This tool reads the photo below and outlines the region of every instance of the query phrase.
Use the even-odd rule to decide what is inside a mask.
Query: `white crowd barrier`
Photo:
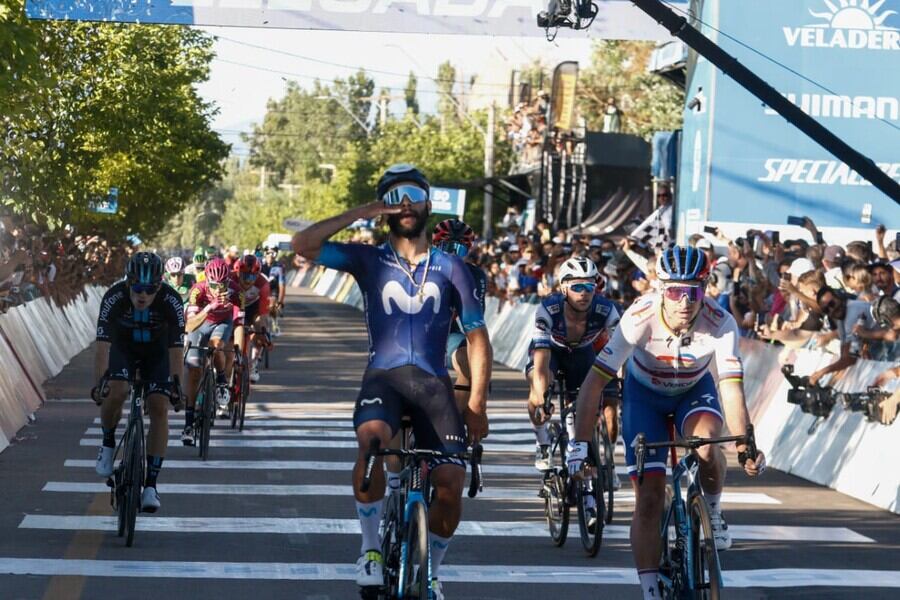
[[[745,368],[745,392],[752,419],[756,426],[758,447],[767,454],[769,466],[828,487],[900,515],[900,417],[889,426],[868,421],[861,413],[845,411],[838,403],[829,418],[821,421],[813,432],[808,433],[815,419],[787,401],[788,384],[780,370],[782,364],[793,363],[796,375],[807,375],[833,361],[835,356],[814,350],[789,350],[754,340],[740,341]],[[525,303],[501,305],[497,298],[487,298],[485,315],[496,361],[516,370],[524,370],[537,305]],[[353,278],[343,273],[318,267],[296,275],[295,285],[310,287],[318,294],[362,309],[361,293]],[[891,367],[891,363],[861,360],[847,371],[833,387],[842,392],[863,392],[877,375]],[[894,381],[888,389],[895,390],[900,382]]]
[[[105,288],[88,287],[82,295],[62,309],[46,299],[40,298],[13,308],[0,316],[0,414],[0,451],[6,448],[10,441],[44,401],[42,383],[59,373],[71,358],[88,346],[94,338],[96,317]]]

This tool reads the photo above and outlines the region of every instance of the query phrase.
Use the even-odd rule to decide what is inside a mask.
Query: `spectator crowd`
[[[125,242],[111,243],[99,236],[77,235],[72,227],[51,230],[18,215],[1,215],[0,220],[0,312],[5,312],[12,307],[42,296],[60,306],[65,306],[83,292],[86,285],[108,285],[121,277],[132,248]]]

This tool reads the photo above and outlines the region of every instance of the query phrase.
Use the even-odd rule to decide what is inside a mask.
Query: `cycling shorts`
[[[255,321],[259,314],[260,304],[259,300],[250,305],[245,308],[242,324],[248,329],[252,329]]]
[[[191,348],[187,353],[185,359],[185,366],[192,368],[199,368],[201,365],[201,353],[198,347],[204,347],[208,345],[211,339],[229,340],[233,332],[233,324],[231,320],[227,320],[220,323],[205,322],[198,328],[187,335],[187,340]]]
[[[597,355],[590,346],[583,346],[572,351],[555,347],[550,347],[550,367],[551,377],[561,371],[564,377],[565,385],[568,390],[574,390],[580,388],[591,368]],[[603,390],[604,401],[621,399],[622,393],[619,379],[612,379]],[[534,367],[534,350],[531,350],[526,369],[526,374],[531,372]]]
[[[629,372],[625,379],[622,418],[623,437],[626,450],[626,462],[630,477],[636,478],[635,468],[636,460],[632,443],[637,434],[643,432],[648,442],[664,442],[670,439],[668,423],[669,416],[673,415],[678,434],[682,435],[685,422],[690,415],[702,412],[710,413],[720,420],[724,421],[722,414],[715,382],[711,374],[707,373],[688,391],[675,396],[663,395],[641,384]],[[645,473],[665,474],[667,453],[666,449],[647,450],[645,458]]]
[[[168,349],[164,343],[150,344],[148,348],[137,351],[131,348],[114,344],[110,347],[108,367],[108,380],[123,381],[130,381],[138,376],[147,386],[147,393],[161,392],[166,393],[169,388],[169,379],[170,375]]]
[[[452,356],[459,348],[463,348],[467,346],[467,342],[465,334],[458,332],[451,332],[448,336],[446,354],[445,365],[448,370],[453,369]]]
[[[390,427],[393,436],[399,430],[402,417],[407,413],[410,417],[417,448],[452,453],[466,452],[466,436],[462,418],[456,406],[451,382],[448,376],[435,376],[412,364],[388,370],[370,368],[365,373],[355,407],[353,420],[355,429],[370,421],[385,421]],[[439,461],[439,463],[449,462],[462,466],[462,460]]]

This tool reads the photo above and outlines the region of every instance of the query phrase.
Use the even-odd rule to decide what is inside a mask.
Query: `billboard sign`
[[[198,25],[393,32],[402,33],[462,34],[516,36],[545,36],[545,31],[536,25],[536,14],[547,7],[547,0],[222,0],[26,0],[26,11],[29,18]],[[669,40],[671,35],[627,0],[595,0],[599,7],[599,13],[589,34],[561,30],[562,35],[579,35],[612,39]],[[685,11],[689,6],[688,0],[676,0],[670,2]]]
[[[870,159],[895,180],[900,180],[900,79],[887,74],[895,72],[900,56],[900,0],[815,0],[736,2],[709,0],[704,5],[703,20],[720,30],[733,33],[757,53],[705,27],[703,32],[782,93],[785,97]],[[700,57],[689,80],[679,183],[679,214],[697,208],[707,221],[780,224],[785,215],[808,215],[821,227],[858,227],[873,223],[900,223],[900,207],[847,166]]]
[[[118,207],[118,188],[114,187],[110,188],[105,199],[92,201],[89,206],[93,212],[104,214],[116,214]]]
[[[444,188],[432,187],[430,193],[430,198],[432,205],[432,212],[436,214],[443,214],[454,215],[462,219],[465,208],[466,191],[463,189]]]

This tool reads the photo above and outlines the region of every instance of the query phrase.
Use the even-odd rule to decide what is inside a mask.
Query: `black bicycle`
[[[186,349],[185,354],[192,349],[198,350],[201,354],[201,366],[202,372],[195,403],[195,413],[193,427],[198,436],[198,455],[205,462],[208,458],[211,432],[215,422],[217,406],[216,399],[216,371],[213,362],[213,355],[218,349],[208,346],[196,346],[189,344]],[[224,352],[235,352],[224,348],[218,350]]]
[[[236,428],[240,431],[244,429],[246,410],[246,405],[249,399],[251,386],[250,385],[250,371],[245,356],[240,350],[238,346],[234,346],[234,364],[232,372],[231,395],[231,400],[229,404],[230,422],[232,430]]]
[[[667,485],[665,502],[660,529],[662,552],[659,575],[660,589],[664,599],[720,600],[723,583],[708,507],[700,486],[698,474],[699,462],[695,450],[705,445],[732,442],[742,442],[746,444],[746,457],[755,460],[757,453],[753,426],[749,424],[746,435],[714,438],[689,437],[678,441],[647,443],[644,433],[637,434],[635,442],[635,451],[637,475],[639,484],[643,482],[646,450],[660,448],[672,449],[672,483]],[[685,474],[689,483],[686,501],[681,492],[681,480]],[[689,450],[679,462],[675,460],[675,447]],[[670,528],[674,529],[674,538],[670,533]]]
[[[410,422],[406,418],[402,422],[401,449],[381,449],[379,440],[373,440],[366,455],[366,465],[361,490],[366,493],[371,483],[371,475],[377,459],[387,456],[396,456],[401,458],[400,492],[388,494],[381,526],[382,552],[384,563],[384,585],[379,588],[361,588],[361,598],[368,600],[387,600],[413,598],[430,600],[434,597],[431,587],[430,549],[428,542],[428,510],[432,497],[429,474],[429,461],[437,459],[454,459],[469,461],[472,472],[468,494],[473,499],[482,488],[481,460],[483,452],[482,446],[476,442],[468,453],[448,453],[410,448]]]
[[[604,526],[610,522],[615,472],[612,447],[602,413],[598,417],[588,448],[588,454],[581,477],[575,478],[568,473],[566,452],[569,439],[567,424],[574,428],[575,414],[575,402],[579,389],[567,390],[564,376],[560,372],[544,397],[544,414],[552,414],[554,394],[561,408],[558,419],[549,424],[550,445],[549,450],[551,469],[545,472],[539,496],[545,500],[545,513],[551,538],[556,546],[562,547],[567,539],[571,507],[576,507],[581,541],[585,551],[592,557],[597,554],[601,545]]]
[[[144,406],[150,388],[140,379],[129,382],[130,412],[125,433],[116,448],[113,459],[121,455],[121,459],[106,483],[111,489],[111,505],[118,515],[117,535],[125,538],[127,547],[132,547],[134,540],[137,513],[141,510],[141,497],[145,476],[146,454],[146,444],[143,417]],[[174,376],[171,389],[168,393],[170,399],[181,398],[180,381]],[[106,390],[109,379],[107,373],[98,385],[98,389]]]

